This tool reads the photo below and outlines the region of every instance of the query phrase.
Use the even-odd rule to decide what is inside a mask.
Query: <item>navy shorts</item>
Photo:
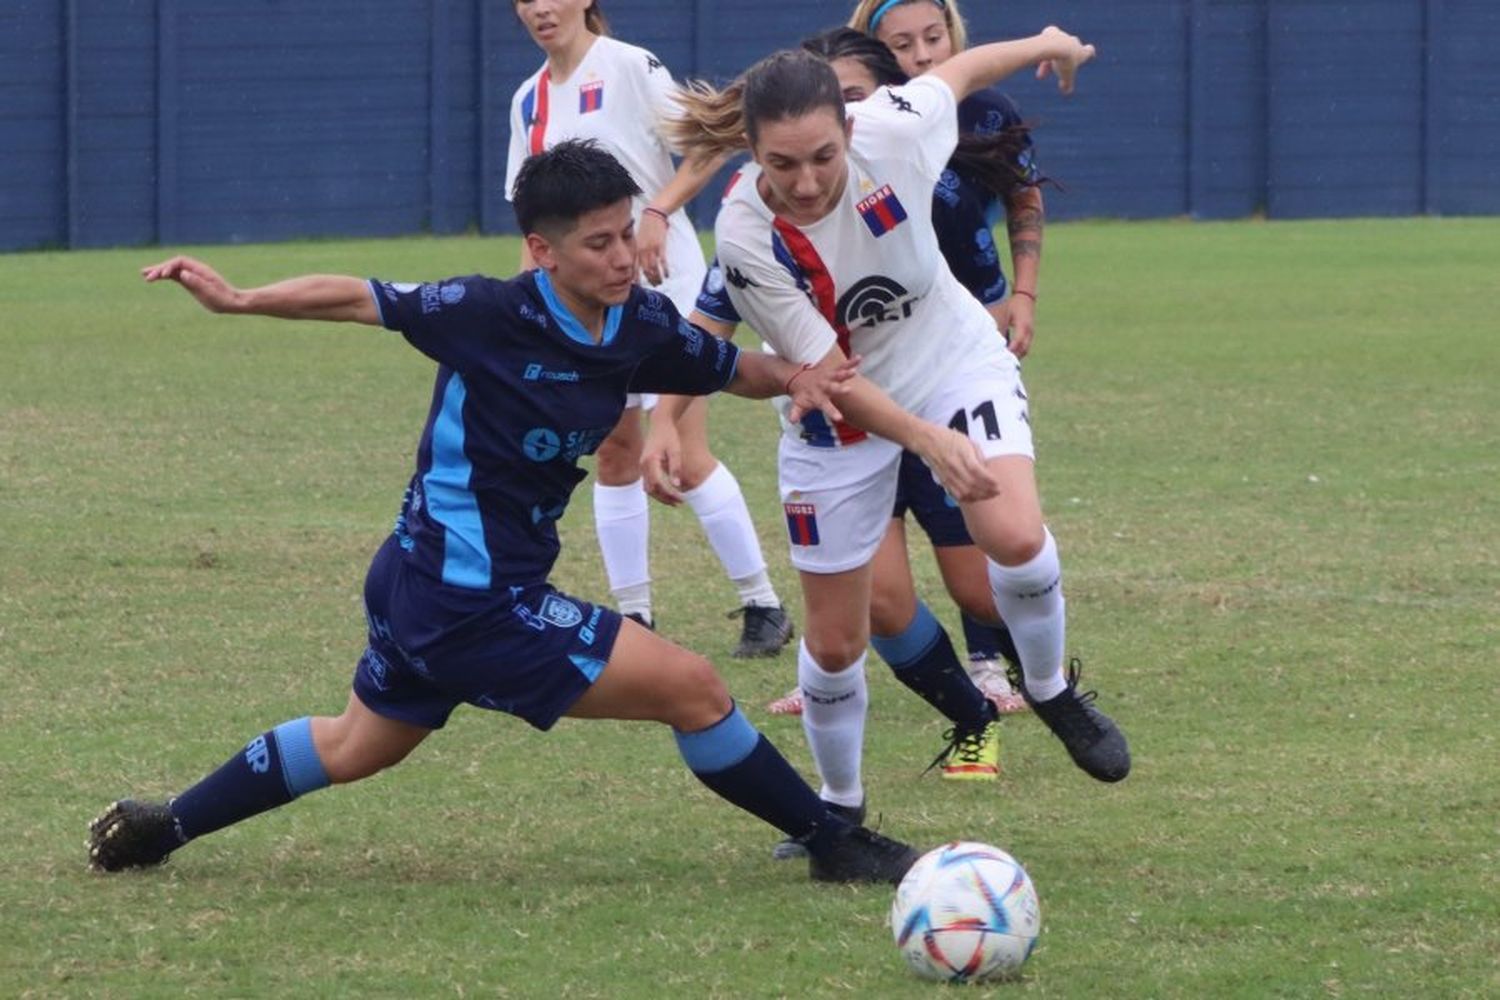
[[[364,586],[370,643],[354,672],[353,689],[361,701],[378,715],[433,729],[441,728],[457,704],[464,703],[516,715],[539,729],[548,730],[593,683],[608,661],[622,621],[618,612],[569,596],[544,583],[493,592],[450,587],[408,566],[397,539],[392,535],[373,558]]]
[[[934,478],[931,471],[918,455],[910,451],[904,451],[901,457],[896,498],[892,516],[901,519],[909,509],[935,548],[973,545],[958,505]]]

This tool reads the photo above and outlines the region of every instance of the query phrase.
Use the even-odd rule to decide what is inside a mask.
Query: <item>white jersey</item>
[[[846,191],[825,218],[800,227],[775,216],[756,189],[761,170],[751,163],[726,198],[715,228],[718,256],[735,310],[782,356],[796,363],[819,361],[836,345],[863,358],[862,372],[908,411],[920,411],[950,366],[1005,354],[1005,348],[988,311],[954,278],[941,253],[932,224],[933,190],[957,144],[957,102],[951,88],[929,75],[901,87],[885,87],[846,110],[853,122]],[[818,413],[799,429],[805,443],[827,447],[860,439],[858,432],[831,433]]]
[[[595,39],[581,63],[566,81],[553,80],[545,65],[520,86],[511,101],[506,197],[511,200],[516,177],[524,158],[569,139],[594,139],[624,165],[644,193],[633,202],[637,220],[650,198],[665,187],[676,173],[671,154],[656,130],[659,119],[678,110],[670,96],[674,86],[670,72],[649,51],[606,37]],[[701,247],[686,211],[679,210],[671,215],[666,250],[669,278],[660,288],[685,316],[691,311],[706,269]]]

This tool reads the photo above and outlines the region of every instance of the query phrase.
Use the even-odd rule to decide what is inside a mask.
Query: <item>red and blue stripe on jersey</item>
[[[828,269],[812,242],[798,228],[778,217],[773,220],[772,246],[774,257],[791,272],[799,287],[806,293],[835,332],[839,348],[847,357],[850,353],[850,332],[838,317],[836,286]],[[801,420],[803,442],[816,447],[834,447],[853,444],[865,440],[866,432],[843,421],[831,425],[820,411],[812,411]]]
[[[549,115],[549,96],[550,70],[543,67],[536,85],[523,98],[521,108],[523,125],[527,131],[529,153],[533,155],[543,152],[545,148],[544,142]]]
[[[604,100],[604,81],[598,80],[585,83],[579,89],[579,114],[591,113],[602,109]]]

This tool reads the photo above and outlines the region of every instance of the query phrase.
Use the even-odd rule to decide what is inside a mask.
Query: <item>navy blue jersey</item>
[[[695,303],[695,310],[712,319],[725,323],[738,325],[742,319],[729,297],[722,268],[716,254],[709,266]]]
[[[934,192],[933,223],[942,253],[957,279],[984,304],[989,305],[1004,298],[1008,289],[991,229],[1003,214],[1003,206],[992,193],[951,167],[944,171]],[[1009,98],[994,88],[977,91],[958,104],[959,134],[992,135],[1023,122],[1019,110]],[[1040,175],[1033,161],[1029,137],[1015,167],[1025,183],[1035,183]]]
[[[432,403],[395,533],[408,561],[445,585],[486,591],[544,582],[560,549],[555,525],[584,474],[577,459],[594,452],[622,416],[627,391],[703,395],[722,389],[734,378],[738,349],[687,323],[663,294],[636,287],[625,304],[609,308],[599,344],[559,300],[544,272],[536,271],[505,281],[474,275],[418,285],[370,281],[382,322],[439,364]]]

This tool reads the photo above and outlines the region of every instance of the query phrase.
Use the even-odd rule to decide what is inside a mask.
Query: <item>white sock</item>
[[[712,547],[738,591],[743,605],[781,606],[766,570],[766,565],[740,485],[727,467],[720,463],[699,486],[682,494],[697,517]]]
[[[1067,688],[1062,669],[1065,646],[1065,603],[1062,592],[1060,560],[1055,540],[1049,530],[1044,529],[1045,536],[1043,548],[1031,561],[1009,568],[987,559],[991,590],[997,609],[1010,631],[1021,660],[1028,692],[1035,701],[1048,701]]]
[[[798,655],[798,677],[804,704],[802,724],[823,784],[819,796],[825,801],[849,807],[859,806],[864,799],[861,777],[862,746],[868,697],[865,675],[865,654],[845,670],[833,674],[820,668],[802,641]]]
[[[642,480],[622,486],[610,486],[594,482],[593,493],[596,531],[609,585],[622,613],[637,612],[650,617],[649,528],[649,508]],[[630,600],[631,607],[625,608],[625,600]]]

